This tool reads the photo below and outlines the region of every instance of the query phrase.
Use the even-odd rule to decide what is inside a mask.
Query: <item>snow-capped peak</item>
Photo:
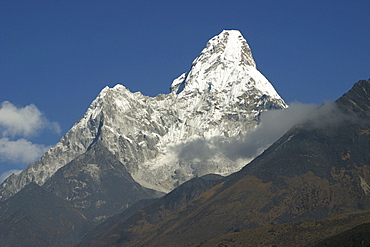
[[[209,40],[206,46],[203,50],[198,58],[194,60],[193,64],[211,57],[225,61],[236,62],[240,65],[244,65],[249,66],[256,67],[250,48],[248,44],[242,35],[239,30],[224,30],[218,35]]]
[[[187,74],[183,74],[172,82],[171,89],[171,93],[178,93],[180,97],[191,94],[210,92],[225,92],[229,94],[228,98],[233,101],[245,93],[250,94],[253,90],[253,94],[258,94],[259,96],[266,95],[272,98],[282,100],[270,83],[256,68],[256,64],[254,60],[249,46],[241,33],[237,30],[224,30],[218,35],[209,40],[199,56],[193,61],[191,69]]]

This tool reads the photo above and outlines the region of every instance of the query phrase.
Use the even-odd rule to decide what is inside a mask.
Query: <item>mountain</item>
[[[122,85],[103,89],[84,115],[60,141],[36,162],[29,165],[21,174],[9,176],[0,187],[0,240],[3,246],[73,246],[84,237],[78,246],[178,246],[251,245],[321,246],[341,239],[347,243],[362,243],[370,222],[370,157],[370,80],[357,82],[351,90],[333,103],[320,106],[306,121],[294,126],[260,155],[247,165],[253,155],[234,156],[224,149],[227,145],[247,137],[258,124],[262,113],[271,109],[283,109],[287,106],[264,76],[257,70],[249,46],[238,30],[225,30],[210,40],[200,54],[193,62],[190,70],[173,81],[170,94],[147,97],[138,92],[132,93]],[[354,240],[347,236],[357,234]]]
[[[71,246],[71,243],[80,238],[87,230],[92,228],[93,224],[81,213],[77,210],[68,202],[43,189],[34,183],[30,183],[12,198],[0,203],[0,240],[1,246],[9,246],[13,247],[18,246]]]
[[[190,71],[175,79],[171,86],[171,93],[150,97],[144,96],[140,92],[132,93],[121,84],[111,88],[104,88],[90,106],[85,114],[61,139],[55,146],[50,149],[37,161],[31,164],[18,175],[12,175],[0,185],[0,200],[5,200],[12,196],[32,181],[41,186],[46,183],[54,189],[57,182],[50,181],[62,175],[53,176],[67,164],[74,164],[76,170],[91,174],[103,171],[95,165],[91,165],[83,161],[78,168],[82,154],[86,161],[95,145],[99,146],[124,167],[136,183],[146,188],[167,193],[189,179],[211,173],[227,175],[239,170],[251,157],[236,160],[214,147],[216,142],[229,142],[230,138],[241,138],[258,124],[260,114],[270,109],[281,109],[287,106],[268,81],[256,68],[249,46],[238,30],[225,30],[210,40],[197,58],[193,61]],[[69,201],[69,193],[60,188],[58,194]],[[73,191],[72,187],[64,190]],[[66,186],[67,182],[60,186]]]
[[[341,232],[369,222],[368,213],[370,209],[370,154],[370,80],[357,82],[351,90],[335,102],[320,106],[309,120],[295,126],[259,156],[241,170],[229,176],[223,181],[158,222],[152,223],[150,215],[145,214],[145,209],[130,218],[118,228],[103,231],[84,241],[92,246],[99,246],[92,244],[103,240],[101,236],[105,235],[104,242],[107,246],[185,246],[195,244],[207,246],[207,242],[216,239],[215,245],[226,244],[220,240],[230,239],[231,234],[238,235],[238,240],[247,239],[251,232],[261,234],[258,245],[275,235],[283,238],[264,243],[268,246],[278,243],[291,243],[290,246],[311,245]],[[358,233],[366,231],[367,224],[359,230],[355,229]],[[315,236],[304,233],[307,231],[297,229],[309,229]],[[229,242],[236,246],[245,246],[240,243]],[[323,225],[319,234],[317,227]]]

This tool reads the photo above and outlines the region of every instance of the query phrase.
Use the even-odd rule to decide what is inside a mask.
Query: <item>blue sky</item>
[[[370,78],[370,14],[370,1],[364,0],[277,1],[273,0],[248,1],[162,0],[133,1],[55,0],[0,0],[0,133],[0,174],[11,169],[22,169],[50,146],[56,143],[84,113],[92,101],[106,85],[123,84],[133,92],[140,91],[147,96],[154,96],[160,93],[168,93],[172,80],[189,69],[192,61],[200,52],[208,40],[225,29],[237,29],[241,31],[251,48],[259,70],[266,76],[287,103],[295,102],[320,104],[327,100],[335,100],[352,87],[357,80]]]

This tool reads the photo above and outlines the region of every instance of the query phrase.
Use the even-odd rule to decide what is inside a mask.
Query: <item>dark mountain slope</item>
[[[333,246],[340,247],[345,247],[352,246],[350,247],[370,246],[370,222],[369,222],[357,226],[349,230],[347,230],[336,235],[328,238],[315,245],[315,247]]]
[[[36,184],[31,183],[13,197],[5,201],[0,204],[0,240],[1,246],[64,246],[68,246],[87,230],[91,229],[92,225],[84,216],[69,203],[57,197],[46,191]]]
[[[146,189],[134,181],[123,165],[103,146],[97,141],[87,152],[81,155],[55,173],[42,187],[32,183],[9,199],[0,204],[0,234],[1,246],[35,246],[72,245],[95,225],[109,217],[118,213],[140,200],[160,196],[157,192]]]
[[[369,80],[362,80],[355,84],[351,90],[351,91],[345,94],[340,98],[337,101],[338,105],[345,111],[349,112],[351,111],[355,113],[359,116],[365,118],[366,118],[370,117],[370,105],[368,104],[370,92],[370,87]]]
[[[160,222],[153,224],[137,220],[135,224],[120,226],[122,231],[115,229],[115,238],[104,243],[115,246],[133,245],[142,246],[185,246],[189,244],[200,242],[233,232],[269,225],[319,219],[347,213],[370,209],[370,154],[370,124],[368,111],[370,104],[369,80],[359,82],[336,102],[328,106],[322,106],[310,120],[290,130],[260,156],[239,172],[228,177],[226,181],[218,185],[184,206]]]
[[[200,195],[207,190],[223,181],[223,177],[216,175],[207,175],[203,177],[197,177],[190,180],[181,185],[171,192],[162,198],[153,200],[151,204],[146,201],[142,201],[132,207],[129,208],[119,215],[113,217],[100,225],[88,234],[80,244],[79,246],[108,246],[115,242],[119,242],[119,245],[132,245],[131,239],[143,239],[147,230],[153,233],[157,230],[155,226],[161,222],[170,218],[172,213],[175,212],[184,205]],[[135,228],[135,238],[131,234],[133,233],[132,228]],[[146,203],[148,204],[145,208],[141,206]],[[134,214],[135,207],[138,213]]]
[[[43,186],[43,187],[59,197],[69,201],[77,208],[84,213],[86,217],[96,223],[100,223],[107,218],[120,212],[140,200],[144,199],[157,197],[161,195],[154,191],[144,188],[139,184],[135,182],[122,163],[120,162],[98,141],[85,153],[81,155],[68,164],[57,171]]]
[[[292,223],[288,223],[265,226],[228,234],[194,245],[198,247],[229,246],[252,247],[258,246],[261,247],[268,247],[275,246],[284,247],[299,246],[303,247],[314,246],[318,247],[327,246],[367,246],[365,245],[357,245],[347,241],[343,238],[348,238],[351,242],[353,236],[356,241],[361,239],[360,243],[370,244],[365,239],[370,236],[363,236],[368,229],[367,227],[370,221],[370,211],[362,211],[359,213],[344,214],[342,215],[318,220],[314,220]],[[333,236],[328,239],[324,239],[328,236]]]

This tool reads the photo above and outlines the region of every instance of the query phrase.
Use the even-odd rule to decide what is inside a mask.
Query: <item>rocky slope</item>
[[[56,145],[49,150],[37,162],[30,164],[20,175],[13,175],[4,181],[0,188],[0,200],[6,200],[32,181],[41,186],[61,168],[86,152],[97,143],[106,148],[138,183],[145,187],[159,191],[168,192],[180,184],[196,176],[212,173],[227,175],[240,169],[248,160],[235,160],[218,151],[210,154],[214,140],[225,142],[231,137],[239,137],[244,135],[258,124],[260,113],[270,109],[281,109],[287,106],[264,76],[256,68],[249,46],[239,31],[231,30],[222,32],[209,41],[199,56],[194,61],[190,71],[175,79],[171,86],[171,93],[154,97],[146,97],[139,92],[133,93],[120,84],[112,88],[105,87],[92,103],[86,113]],[[93,170],[95,166],[87,166]]]
[[[139,183],[135,182],[122,163],[121,163],[103,146],[97,141],[89,150],[58,170],[42,187],[53,194],[68,201],[87,218],[96,224],[103,221],[108,217],[113,215],[127,208],[140,200],[161,197],[163,193],[144,188]]]

